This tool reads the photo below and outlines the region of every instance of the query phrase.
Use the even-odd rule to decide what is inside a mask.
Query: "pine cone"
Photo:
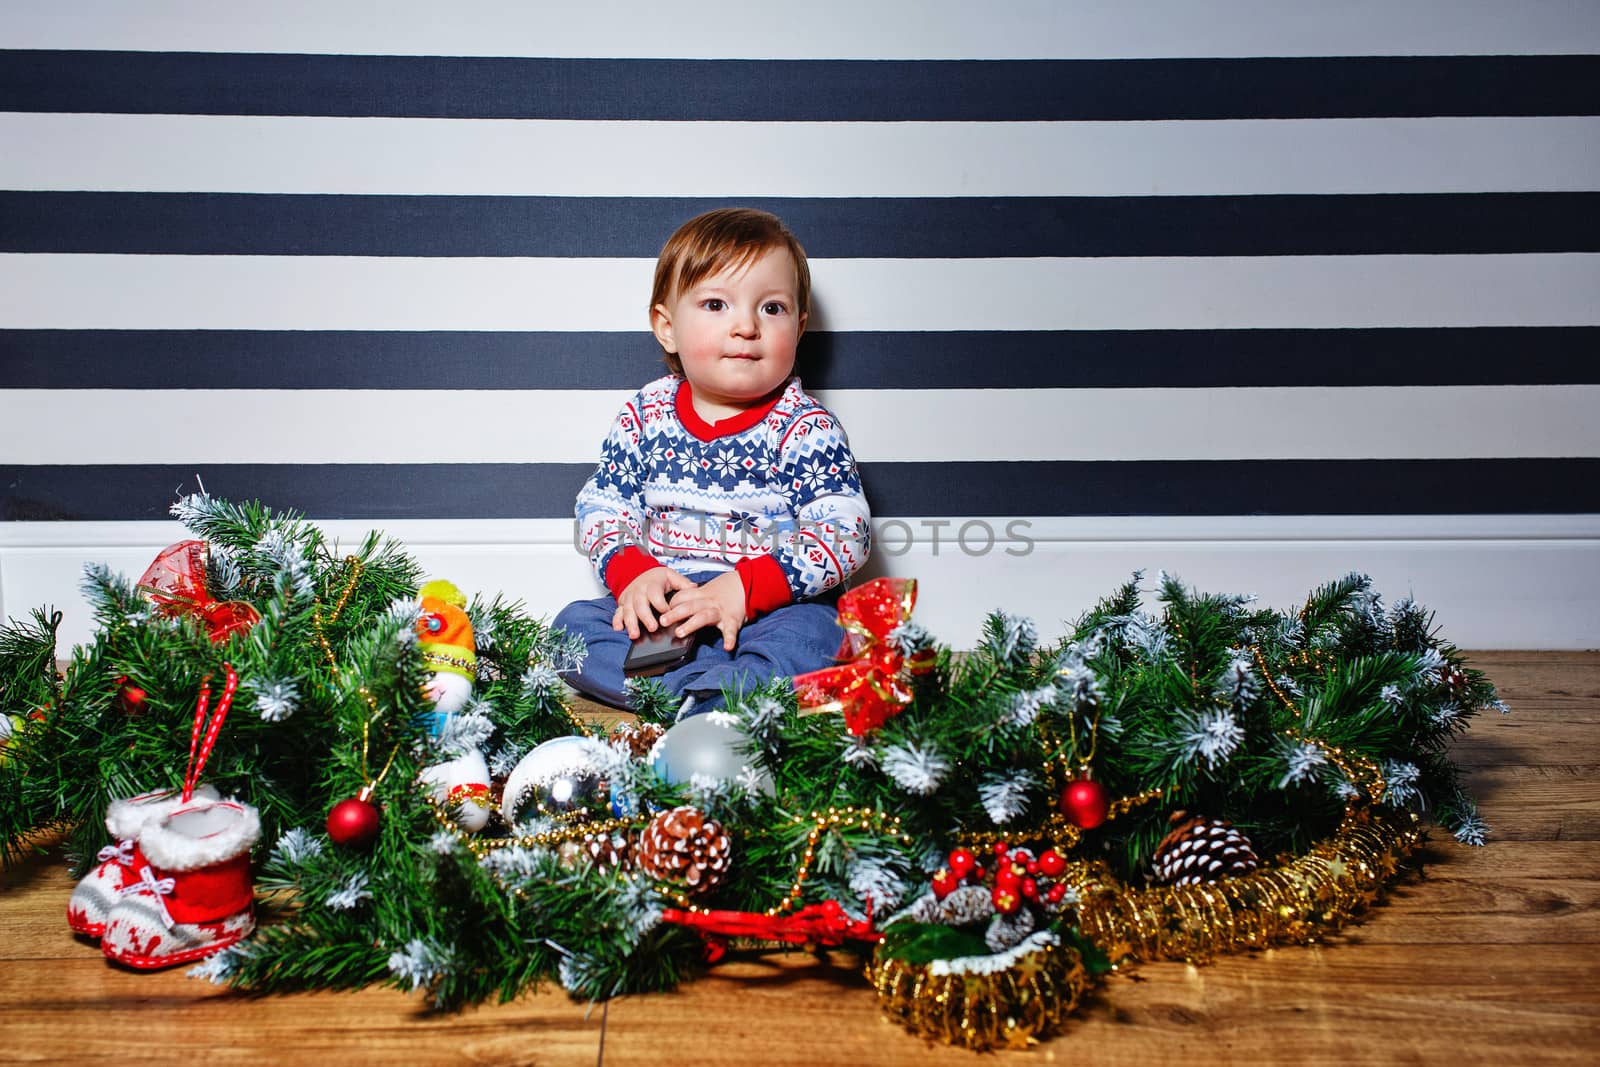
[[[1226,821],[1195,817],[1182,821],[1186,813],[1176,811],[1171,820],[1179,824],[1157,846],[1152,862],[1152,878],[1159,885],[1194,885],[1242,875],[1261,865],[1248,838]]]
[[[942,899],[931,892],[925,893],[910,905],[903,914],[914,922],[958,926],[974,924],[991,918],[995,913],[991,890],[981,885],[965,885],[957,888]]]
[[[583,852],[598,869],[605,870],[619,868],[625,870],[630,867],[630,852],[635,844],[635,837],[625,830],[615,830],[608,833],[591,832],[584,835],[581,843]]]
[[[611,736],[612,744],[622,744],[634,759],[646,759],[655,744],[665,733],[665,729],[656,723],[640,722],[638,723],[623,723],[616,727]]]
[[[730,867],[731,841],[721,825],[694,808],[683,806],[656,815],[642,833],[634,851],[637,864],[646,875],[659,880],[685,885],[691,892],[708,892],[722,880]]]
[[[1037,920],[1031,908],[1025,906],[1010,915],[996,914],[991,920],[985,935],[985,941],[991,952],[999,953],[1016,945],[1033,933],[1037,926]]]

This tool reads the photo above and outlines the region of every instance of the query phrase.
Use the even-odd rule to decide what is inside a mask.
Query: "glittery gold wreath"
[[[993,973],[935,974],[933,964],[914,964],[876,954],[866,973],[876,988],[883,1011],[915,1035],[977,1050],[1000,1047],[1023,1048],[1058,1030],[1092,980],[1076,948],[1056,943],[1026,953],[1008,968]]]

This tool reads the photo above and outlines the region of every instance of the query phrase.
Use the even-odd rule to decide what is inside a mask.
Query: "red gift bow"
[[[232,633],[247,630],[259,620],[259,614],[253,606],[242,601],[217,601],[206,589],[206,544],[197,540],[186,540],[170,546],[158,555],[137,583],[147,597],[168,615],[194,614],[204,622],[214,644],[226,640]]]
[[[910,619],[916,600],[915,579],[878,578],[840,596],[838,604],[839,623],[847,632],[837,657],[849,662],[794,677],[794,684],[802,713],[838,712],[843,716],[850,735],[862,737],[899,713],[912,700],[905,675],[926,673],[934,664],[932,651],[920,653],[908,661],[889,637],[895,629]]]
[[[865,921],[852,921],[834,899],[808,906],[789,916],[772,916],[759,913],[719,910],[697,910],[663,909],[663,920],[697,929],[709,938],[738,937],[801,944],[840,946],[848,939],[877,943],[883,934],[873,929],[870,917]]]

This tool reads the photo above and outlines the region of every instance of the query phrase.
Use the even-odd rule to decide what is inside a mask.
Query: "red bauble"
[[[1092,780],[1076,780],[1069,783],[1063,791],[1060,801],[1060,810],[1073,825],[1086,830],[1095,828],[1105,821],[1109,807],[1109,797],[1103,786]]]
[[[942,869],[933,875],[931,882],[931,888],[935,897],[941,900],[945,898],[959,886],[959,880],[949,869]]]
[[[363,796],[347,798],[335,805],[328,816],[327,827],[330,838],[337,844],[354,848],[365,848],[377,837],[380,827],[379,810]]]
[[[948,869],[958,880],[966,877],[976,867],[976,858],[972,852],[966,849],[959,848],[952,851],[948,857]]]
[[[146,710],[147,693],[143,688],[129,683],[129,679],[124,675],[119,675],[113,680],[117,688],[116,695],[116,700],[119,707],[125,714],[136,715]]]
[[[1039,870],[1047,876],[1054,877],[1061,874],[1065,867],[1065,860],[1056,850],[1050,849],[1041,854],[1038,861]]]
[[[1014,865],[1004,865],[995,871],[994,885],[997,890],[1003,889],[1015,892],[1019,887],[1022,880],[1021,876],[1017,874]]]

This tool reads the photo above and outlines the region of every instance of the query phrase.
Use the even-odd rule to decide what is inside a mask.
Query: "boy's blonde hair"
[[[658,257],[649,309],[653,309],[710,276],[728,268],[748,265],[770,250],[786,247],[793,258],[796,270],[796,315],[803,319],[809,315],[810,278],[806,255],[797,238],[776,215],[752,208],[722,208],[701,214],[680,226],[667,241]],[[674,374],[681,375],[685,372],[677,354],[665,353],[665,361]]]

